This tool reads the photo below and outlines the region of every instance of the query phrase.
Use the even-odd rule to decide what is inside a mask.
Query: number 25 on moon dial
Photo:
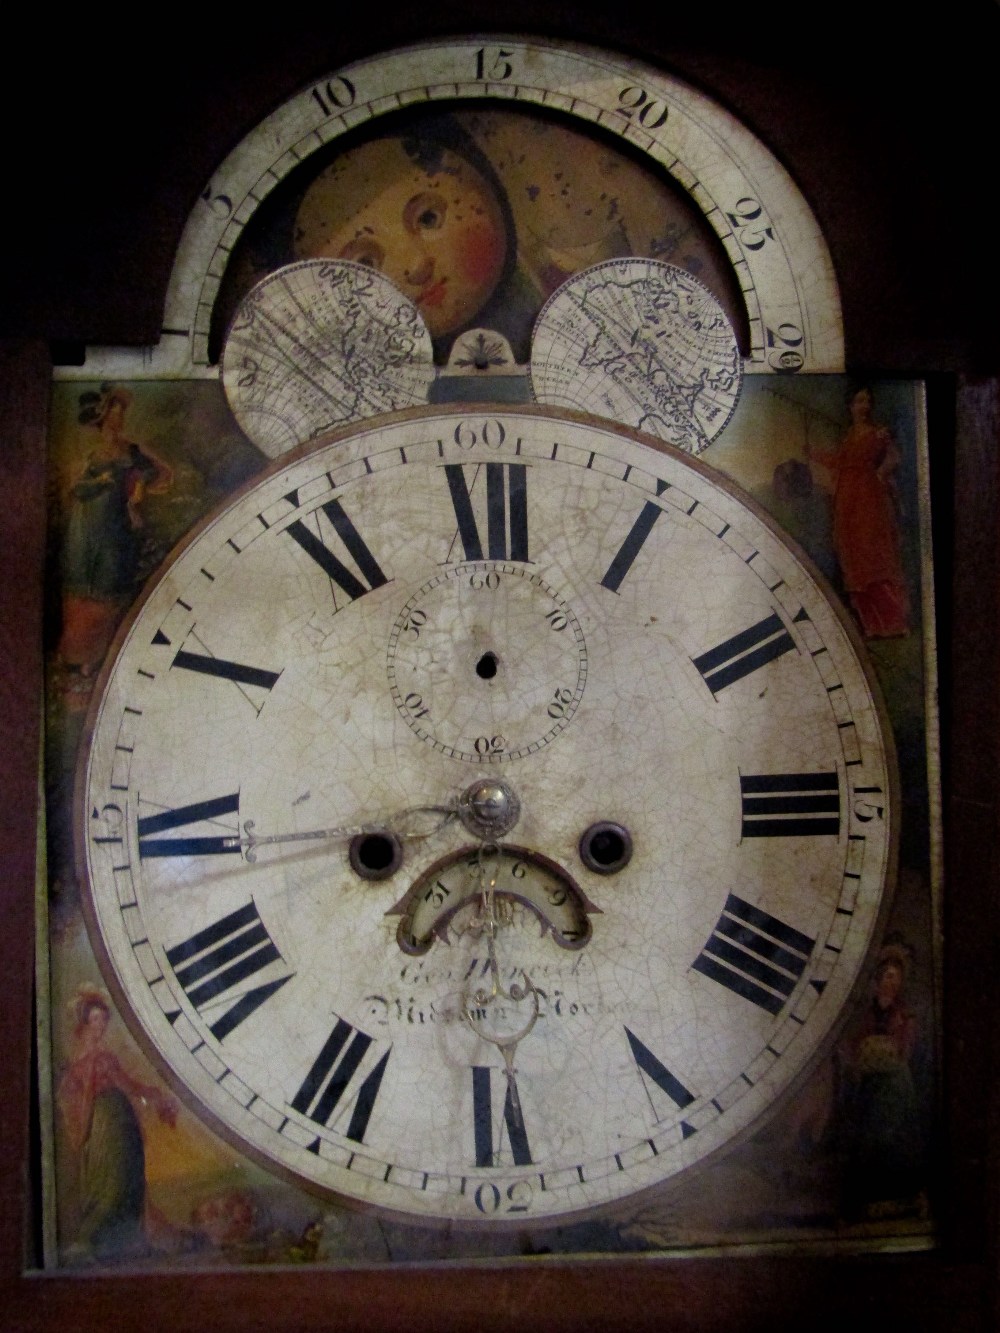
[[[107,975],[137,1036],[193,1108],[258,1159],[317,1190],[413,1217],[523,1226],[618,1202],[695,1168],[761,1120],[829,1042],[864,966],[891,884],[896,839],[893,750],[861,648],[818,576],[746,500],[702,466],[605,421],[539,408],[487,416],[464,408],[384,417],[282,460],[196,531],[137,607],[96,695],[78,784],[78,844],[90,929]]]

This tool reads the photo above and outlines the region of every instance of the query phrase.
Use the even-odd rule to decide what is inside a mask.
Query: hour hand
[[[430,837],[458,816],[457,802],[444,805],[431,804],[414,806],[366,821],[303,831],[265,834],[257,833],[254,819],[245,821],[242,835],[223,839],[224,848],[238,848],[243,849],[248,862],[256,861],[256,849],[261,846],[312,841],[348,841],[358,838],[383,836],[398,841]]]

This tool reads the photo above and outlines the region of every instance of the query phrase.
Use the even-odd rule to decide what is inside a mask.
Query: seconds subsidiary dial
[[[96,693],[78,784],[78,844],[92,938],[132,1028],[189,1103],[257,1158],[319,1190],[407,1215],[524,1225],[615,1202],[697,1166],[760,1120],[828,1043],[861,972],[887,900],[896,843],[892,750],[860,645],[820,579],[745,499],[700,464],[607,421],[541,408],[491,415],[468,409],[415,411],[373,421],[285,458],[198,529],[137,607]]]

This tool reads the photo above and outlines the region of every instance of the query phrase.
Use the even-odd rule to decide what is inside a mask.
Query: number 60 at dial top
[[[404,1215],[525,1224],[617,1202],[694,1168],[750,1129],[809,1067],[844,1013],[886,905],[896,845],[893,752],[861,648],[819,577],[737,492],[685,457],[601,420],[538,408],[492,417],[426,409],[376,421],[289,456],[202,525],[143,599],[96,694],[78,785],[78,840],[90,928],[107,976],[136,1035],[193,1108],[260,1160],[316,1189]]]

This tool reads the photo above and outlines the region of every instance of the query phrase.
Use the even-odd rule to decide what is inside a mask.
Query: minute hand
[[[259,834],[255,832],[255,821],[249,820],[243,824],[244,835],[223,839],[223,847],[246,849],[248,860],[253,860],[255,849],[260,846],[305,841],[344,840],[371,833],[388,832],[402,839],[416,839],[431,836],[457,816],[457,804],[415,806],[361,823],[328,827],[320,829],[274,834]]]

